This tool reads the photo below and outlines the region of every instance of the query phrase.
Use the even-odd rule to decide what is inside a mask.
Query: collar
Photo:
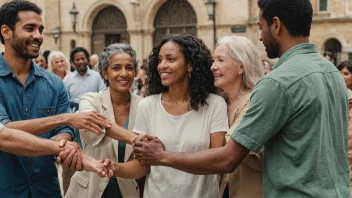
[[[112,103],[110,93],[110,87],[105,88],[102,92],[102,99],[101,97],[102,106],[105,110],[111,108],[112,110]],[[130,97],[130,106],[136,102],[136,98],[131,91],[129,91]]]
[[[91,75],[92,74],[92,70],[88,67],[90,66],[87,66],[87,71],[85,75],[83,76],[80,75],[76,69],[74,72],[73,72],[76,77],[77,75],[81,77],[88,76],[86,75]]]
[[[8,75],[12,73],[12,71],[6,62],[3,57],[3,53],[0,53],[0,76],[4,76]],[[30,61],[30,73],[32,73],[36,76],[43,76],[43,72],[42,69],[31,60]]]
[[[281,65],[287,60],[292,57],[299,54],[303,54],[318,53],[318,51],[315,45],[310,43],[304,43],[295,46],[291,48],[286,52],[282,55],[277,63],[273,68],[274,69],[278,68]]]

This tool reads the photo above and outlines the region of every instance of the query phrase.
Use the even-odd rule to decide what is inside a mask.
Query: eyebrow
[[[32,27],[36,27],[37,25],[33,23],[27,23],[29,24],[24,24],[23,28],[24,27],[28,26]],[[42,25],[41,24],[39,28],[41,29],[44,29],[44,26]]]

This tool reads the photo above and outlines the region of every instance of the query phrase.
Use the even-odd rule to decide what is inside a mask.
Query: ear
[[[244,73],[244,69],[242,63],[239,67],[238,73],[241,75]]]
[[[275,17],[274,16],[272,25],[273,31],[277,36],[280,32],[282,27],[282,25],[281,20],[277,17]]]
[[[103,74],[105,80],[109,79],[108,78],[107,72],[107,68],[103,68],[102,70],[102,74]]]
[[[1,33],[4,38],[4,40],[6,40],[10,39],[12,35],[12,31],[11,28],[6,25],[2,25],[1,28]]]
[[[193,70],[192,66],[189,62],[188,67],[188,72],[192,72]]]

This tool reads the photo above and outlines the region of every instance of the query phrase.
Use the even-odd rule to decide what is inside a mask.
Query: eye
[[[126,68],[126,69],[130,71],[133,71],[134,69],[135,68],[131,65]]]

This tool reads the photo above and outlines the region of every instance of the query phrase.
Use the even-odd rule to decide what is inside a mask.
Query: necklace
[[[125,104],[120,105],[122,106],[119,110],[118,106],[114,106],[116,107],[114,109],[117,114],[117,116],[121,116],[125,111],[126,113],[126,109],[128,109],[127,112],[129,110],[130,102],[129,102]]]

